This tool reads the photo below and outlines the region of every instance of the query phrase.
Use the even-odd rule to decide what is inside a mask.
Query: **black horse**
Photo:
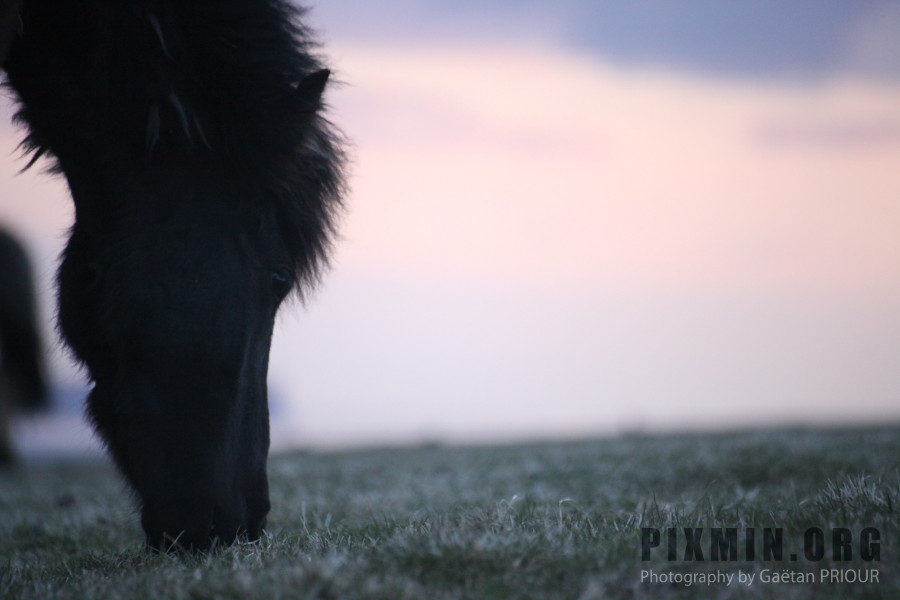
[[[93,384],[86,403],[89,416],[140,502],[142,525],[151,548],[204,549],[215,543],[258,538],[270,507],[266,468],[269,440],[266,376],[274,317],[285,296],[314,282],[325,263],[342,191],[340,142],[334,130],[322,116],[322,96],[329,74],[315,55],[309,32],[300,22],[302,11],[281,0],[25,0],[12,28],[16,32],[3,66],[20,103],[17,119],[28,127],[24,145],[34,160],[47,155],[68,181],[75,207],[75,221],[58,273],[59,330],[75,355],[86,367]]]
[[[48,399],[46,380],[44,375],[42,346],[36,313],[36,296],[31,265],[25,248],[8,232],[0,230],[0,466],[8,466],[15,462],[16,456],[9,433],[10,418],[15,410],[30,411],[45,407]]]

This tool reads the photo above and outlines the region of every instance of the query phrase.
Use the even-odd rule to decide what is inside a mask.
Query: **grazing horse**
[[[46,155],[69,183],[76,218],[58,272],[58,326],[64,338],[93,383],[86,402],[89,417],[140,503],[142,527],[151,548],[197,550],[242,538],[257,540],[270,509],[266,468],[269,440],[266,376],[274,318],[285,297],[314,283],[326,261],[340,204],[342,155],[338,136],[323,116],[322,96],[329,74],[316,56],[309,32],[300,21],[304,12],[281,0],[24,0],[4,67],[19,104],[17,120],[28,128],[24,144],[34,160]]]
[[[24,247],[10,234],[0,229],[0,466],[8,466],[15,461],[15,454],[9,434],[9,418],[16,409],[28,411],[43,408],[47,402],[47,389],[43,369],[43,356],[36,312],[36,297],[30,261]]]

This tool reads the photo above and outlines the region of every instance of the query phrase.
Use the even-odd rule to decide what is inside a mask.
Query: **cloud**
[[[893,0],[873,0],[869,2],[822,2],[818,0],[757,0],[753,2],[727,3],[704,0],[682,0],[676,5],[667,0],[620,1],[562,0],[554,2],[489,0],[448,2],[441,0],[384,0],[376,5],[358,0],[345,0],[318,5],[311,16],[324,27],[329,43],[353,41],[371,46],[388,43],[416,46],[427,43],[481,46],[486,44],[549,45],[574,50],[623,66],[654,66],[678,71],[747,78],[754,81],[801,79],[820,82],[838,73],[863,74],[896,81],[900,71],[896,55],[900,15]]]
[[[849,26],[843,37],[840,59],[847,70],[873,77],[896,79],[900,74],[900,4],[895,2],[883,3],[861,4],[861,13]]]

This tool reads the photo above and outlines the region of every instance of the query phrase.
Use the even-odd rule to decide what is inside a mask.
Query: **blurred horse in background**
[[[37,316],[36,295],[31,265],[25,248],[8,232],[0,229],[0,466],[8,466],[14,463],[16,456],[10,435],[10,421],[15,411],[33,411],[47,406],[48,393],[44,373],[44,360]]]

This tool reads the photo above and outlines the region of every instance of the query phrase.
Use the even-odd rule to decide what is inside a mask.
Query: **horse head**
[[[23,32],[13,44],[5,67],[21,104],[18,119],[29,128],[25,144],[35,158],[49,155],[70,186],[76,218],[58,273],[59,329],[93,381],[87,411],[122,473],[139,495],[146,538],[153,547],[206,548],[217,539],[229,544],[239,536],[258,537],[269,509],[266,463],[269,442],[266,379],[269,348],[276,312],[290,292],[307,290],[325,263],[341,195],[341,154],[336,135],[322,115],[322,96],[330,74],[310,52],[309,36],[287,3],[280,1],[25,2],[22,10]]]

